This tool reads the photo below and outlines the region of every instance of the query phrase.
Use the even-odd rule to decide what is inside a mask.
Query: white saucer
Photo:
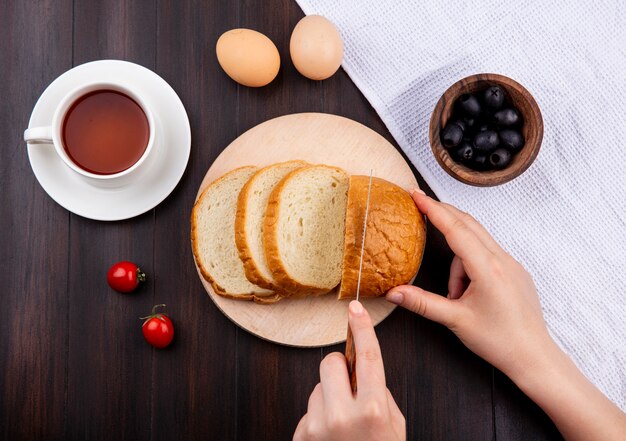
[[[133,63],[117,60],[101,60],[80,65],[64,73],[50,84],[36,103],[29,122],[29,128],[50,125],[55,108],[65,94],[85,81],[110,80],[122,80],[133,87],[143,96],[154,113],[156,126],[156,144],[158,154],[148,170],[125,186],[114,188],[99,188],[88,183],[67,167],[56,153],[52,145],[28,145],[28,153],[32,169],[41,186],[57,203],[77,215],[96,220],[111,221],[131,218],[152,209],[167,197],[179,182],[187,166],[191,145],[191,134],[189,122],[184,106],[175,92],[166,81],[149,69]]]

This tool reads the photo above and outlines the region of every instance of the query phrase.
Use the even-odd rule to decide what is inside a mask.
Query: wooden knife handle
[[[350,326],[348,324],[347,333],[345,355],[347,362],[347,366],[350,378],[351,387],[353,394],[357,391],[356,364],[356,352],[354,342],[354,340]]]

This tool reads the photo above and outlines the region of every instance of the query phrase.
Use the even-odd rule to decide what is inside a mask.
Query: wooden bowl
[[[440,98],[435,108],[430,121],[430,142],[432,150],[438,162],[447,173],[458,180],[467,184],[482,187],[499,185],[509,181],[522,174],[532,163],[535,159],[541,146],[543,134],[543,120],[539,107],[530,93],[521,85],[515,81],[502,75],[486,73],[473,75],[460,80],[452,85]],[[525,144],[519,153],[515,155],[512,162],[505,169],[488,171],[477,171],[470,168],[453,160],[441,142],[440,133],[447,123],[452,114],[455,101],[463,94],[470,93],[486,88],[492,85],[497,85],[503,88],[507,95],[507,100],[521,113],[523,120],[522,133],[525,140]]]

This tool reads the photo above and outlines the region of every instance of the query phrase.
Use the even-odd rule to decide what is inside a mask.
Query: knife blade
[[[345,355],[347,362],[348,370],[350,378],[351,387],[353,394],[357,392],[356,363],[356,354],[353,335],[349,324],[348,322],[347,333]],[[359,301],[360,289],[362,273],[365,241],[367,229],[367,222],[369,211],[369,207],[373,174],[373,170],[370,170],[365,212],[363,223],[360,258],[356,293],[356,301]]]

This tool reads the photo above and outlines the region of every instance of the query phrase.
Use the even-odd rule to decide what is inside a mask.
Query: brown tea
[[[66,113],[63,123],[62,132],[63,145],[68,156],[77,166],[91,173],[103,175],[119,173],[131,167],[141,158],[147,147],[150,135],[149,122],[144,112],[137,102],[125,94],[112,90],[99,90],[85,94],[76,100]]]

